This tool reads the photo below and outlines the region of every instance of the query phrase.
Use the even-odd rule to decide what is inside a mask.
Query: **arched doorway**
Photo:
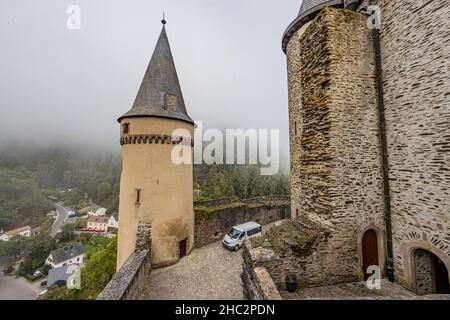
[[[416,249],[413,254],[414,259],[416,292],[418,295],[435,294],[450,294],[450,287],[448,271],[445,265],[435,254],[423,249]]]
[[[374,265],[379,266],[378,251],[378,241],[376,232],[372,229],[365,232],[362,238],[362,269],[364,275],[364,279],[366,280],[373,274],[367,273],[368,267]]]

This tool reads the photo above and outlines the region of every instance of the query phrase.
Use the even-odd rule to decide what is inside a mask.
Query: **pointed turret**
[[[194,246],[193,175],[193,163],[188,161],[180,164],[177,157],[181,146],[183,156],[193,155],[194,123],[187,113],[166,32],[164,25],[131,110],[120,118],[120,141],[122,148],[122,159],[119,204],[120,216],[118,234],[117,269],[119,269],[136,250],[151,246],[151,267],[166,266],[175,263],[193,250]],[[163,17],[162,24],[167,24]],[[151,234],[151,241],[147,238]]]
[[[165,20],[163,20],[163,27],[153,54],[143,79],[138,93],[131,110],[118,119],[119,123],[123,118],[138,117],[155,117],[170,118],[189,122],[193,124],[193,120],[188,116],[185,105],[180,84],[178,78],[165,27]]]

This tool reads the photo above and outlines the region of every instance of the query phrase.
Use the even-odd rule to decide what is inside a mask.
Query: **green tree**
[[[19,268],[17,273],[22,276],[32,274],[37,269],[41,268],[45,263],[46,258],[49,256],[50,252],[56,248],[56,244],[55,240],[45,233],[42,233],[38,235],[31,238],[27,238],[25,242],[25,259],[23,263]]]

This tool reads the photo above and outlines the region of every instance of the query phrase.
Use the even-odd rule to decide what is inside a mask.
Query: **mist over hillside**
[[[91,145],[73,144],[64,145],[60,144],[49,145],[9,144],[0,147],[0,227],[5,229],[19,226],[25,223],[33,225],[40,225],[45,219],[45,214],[55,205],[48,199],[48,195],[56,197],[75,209],[79,209],[93,204],[105,207],[111,212],[118,210],[121,160],[120,151],[101,147],[97,148]],[[289,194],[289,177],[282,173],[271,176],[262,176],[258,165],[215,165],[209,165],[203,164],[194,166],[194,191],[199,199],[210,199],[233,196],[238,196],[242,198],[250,198],[256,196],[277,194],[284,195]]]

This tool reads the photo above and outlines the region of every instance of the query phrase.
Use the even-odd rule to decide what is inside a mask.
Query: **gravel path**
[[[223,248],[221,242],[217,242],[195,250],[188,256],[182,259],[178,264],[165,268],[152,270],[147,291],[147,299],[154,300],[212,300],[216,299],[231,300],[244,299],[240,276],[242,271],[242,258],[241,251],[236,252],[232,252]]]

